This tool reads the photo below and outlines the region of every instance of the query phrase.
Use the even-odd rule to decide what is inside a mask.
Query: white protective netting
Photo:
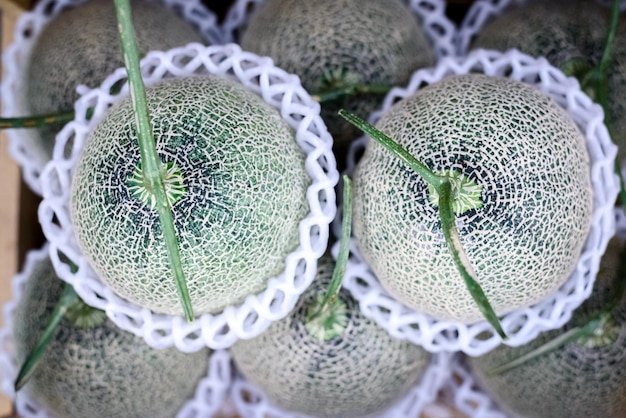
[[[433,355],[431,362],[420,379],[412,389],[392,406],[383,413],[375,416],[382,418],[412,418],[420,416],[437,398],[439,392],[445,383],[450,380],[452,353],[439,353]],[[230,396],[240,416],[248,418],[306,418],[306,415],[285,411],[274,405],[270,402],[260,389],[245,380],[240,372],[235,372],[235,376],[231,390]]]
[[[0,330],[0,390],[14,401],[16,410],[20,417],[27,418],[50,418],[51,416],[36,403],[28,397],[26,391],[22,390],[16,394],[14,390],[14,384],[19,368],[14,357],[13,322],[13,314],[26,282],[39,264],[49,256],[49,248],[47,243],[43,248],[28,252],[23,270],[12,278],[12,299],[3,306],[4,325]],[[218,350],[211,354],[207,375],[199,381],[193,398],[187,401],[177,415],[177,418],[195,418],[212,416],[222,408],[231,387],[232,379],[230,356],[226,350]]]
[[[2,104],[2,117],[20,117],[29,116],[26,98],[24,93],[27,73],[26,69],[29,57],[39,36],[47,24],[65,9],[79,5],[87,0],[43,0],[38,2],[33,10],[23,13],[16,22],[13,41],[2,55],[4,70],[3,82],[0,89]],[[8,129],[7,133],[9,140],[9,149],[11,154],[21,167],[25,181],[34,192],[41,195],[41,187],[39,181],[40,174],[49,159],[48,154],[42,150],[38,143],[38,132],[34,129]],[[218,45],[224,43],[222,36],[222,29],[218,27],[217,16],[203,5],[200,0],[157,0],[174,10],[187,21],[197,28],[201,35],[208,43]]]
[[[148,344],[156,348],[176,347],[184,352],[194,352],[206,346],[214,349],[227,348],[240,338],[252,338],[267,328],[272,321],[282,318],[292,309],[301,293],[309,286],[315,274],[318,258],[326,251],[330,224],[336,212],[334,187],[339,177],[332,152],[332,139],[319,115],[320,107],[303,89],[297,77],[274,66],[270,59],[242,51],[238,45],[210,46],[190,45],[164,52],[152,51],[142,61],[142,69],[145,82],[148,86],[162,79],[208,73],[225,77],[240,83],[257,93],[270,105],[280,110],[281,116],[296,132],[296,141],[306,155],[306,170],[311,179],[306,195],[311,212],[299,223],[299,246],[285,258],[286,269],[278,276],[269,279],[266,291],[249,296],[239,306],[228,306],[222,313],[201,315],[192,323],[187,323],[183,317],[157,314],[120,298],[104,285],[96,275],[77,246],[69,213],[70,186],[73,169],[88,133],[112,103],[128,93],[126,83],[117,97],[110,94],[111,87],[126,79],[126,71],[120,68],[105,80],[100,88],[86,91],[75,105],[76,119],[66,125],[58,135],[53,158],[42,173],[41,180],[44,199],[39,208],[39,218],[45,235],[50,242],[50,255],[59,277],[73,285],[77,293],[87,304],[104,310],[115,324],[145,339]],[[79,268],[75,273],[58,257],[60,252]],[[88,108],[94,108],[93,117],[87,121]]]
[[[457,354],[451,360],[451,368],[450,379],[444,385],[443,390],[445,400],[470,418],[507,418],[507,416],[478,384],[468,368],[463,354]]]
[[[501,317],[501,324],[508,337],[504,344],[517,346],[530,341],[542,331],[558,328],[568,321],[573,311],[589,296],[598,270],[600,258],[615,230],[613,207],[619,188],[618,180],[613,170],[617,148],[611,141],[603,121],[602,109],[583,93],[575,79],[566,77],[543,58],[533,58],[514,49],[505,53],[477,49],[463,58],[444,58],[433,68],[418,70],[405,88],[393,88],[386,97],[382,109],[371,114],[368,123],[375,124],[382,114],[397,101],[410,96],[419,88],[439,80],[447,75],[477,72],[495,76],[503,76],[531,84],[554,99],[565,108],[585,136],[591,164],[590,170],[594,199],[592,225],[575,270],[559,290],[535,305],[513,311]],[[396,338],[406,338],[432,352],[447,351],[462,351],[473,356],[484,354],[504,341],[486,321],[469,324],[438,320],[431,316],[411,310],[391,297],[382,287],[371,270],[366,264],[352,239],[350,259],[345,274],[344,285],[360,303],[362,313],[375,320]],[[351,146],[348,164],[348,173],[354,170],[356,157],[366,145],[368,138],[362,137]]]
[[[456,25],[445,16],[446,0],[403,0],[410,8],[423,27],[426,34],[432,43],[436,58],[447,56],[455,55],[454,39],[456,32]],[[222,25],[223,33],[223,37],[225,41],[236,41],[241,30],[247,23],[250,17],[265,0],[237,0],[231,7],[228,12]]]
[[[527,0],[476,0],[469,8],[457,32],[455,42],[457,53],[462,56],[467,54],[469,46],[472,40],[484,26],[486,22],[499,15],[510,5],[518,4],[522,4]],[[601,4],[610,7],[612,0],[595,0]],[[620,6],[621,10],[626,10],[626,1],[622,0]]]

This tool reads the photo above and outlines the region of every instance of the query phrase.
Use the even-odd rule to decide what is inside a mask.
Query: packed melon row
[[[484,389],[493,393],[506,414],[528,416],[624,416],[626,409],[621,258],[612,253],[599,260],[615,230],[614,210],[619,185],[613,169],[621,144],[624,33],[620,14],[612,60],[603,68],[612,10],[593,1],[498,3],[500,16],[488,16],[496,6],[478,0],[458,33],[445,17],[443,1],[413,2],[397,0],[237,1],[223,26],[207,30],[197,16],[215,17],[195,0],[131,3],[154,143],[140,143],[136,116],[143,112],[128,84],[118,37],[113,1],[88,0],[75,6],[48,1],[29,20],[46,24],[22,33],[23,57],[13,51],[13,83],[2,91],[13,117],[70,113],[73,122],[11,131],[12,147],[21,142],[18,161],[34,176],[35,191],[44,195],[39,215],[49,244],[40,266],[31,269],[10,329],[0,336],[14,346],[4,377],[21,413],[57,416],[183,416],[216,414],[233,380],[246,383],[229,393],[241,416],[418,416],[453,372],[447,362],[452,350],[482,355],[469,361]],[[343,277],[370,276],[382,290],[376,295],[357,291],[364,281],[333,291]],[[597,272],[599,280],[593,296],[564,328],[572,312],[590,295]],[[602,111],[582,91],[606,108],[606,130]],[[150,151],[158,154],[158,165],[150,165]],[[375,129],[357,118],[376,120]],[[239,44],[219,45],[234,37]],[[235,32],[225,29],[239,21]]]

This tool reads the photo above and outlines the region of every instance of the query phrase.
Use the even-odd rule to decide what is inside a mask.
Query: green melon
[[[593,0],[555,0],[549,1],[531,0],[518,5],[512,5],[505,9],[504,13],[488,21],[471,43],[471,48],[484,48],[504,51],[514,48],[533,56],[545,56],[551,64],[582,81],[589,70],[599,65],[605,46],[610,20],[611,9],[600,5]],[[623,12],[620,18],[619,31],[615,42],[614,59],[608,71],[608,83],[609,101],[608,119],[612,127],[612,138],[619,148],[619,158],[622,162],[626,157],[626,110],[624,102],[626,95],[626,25]],[[594,95],[592,89],[587,89],[593,99]]]
[[[305,167],[305,155],[295,141],[295,132],[277,111],[250,90],[232,81],[215,76],[198,76],[164,81],[147,89],[147,98],[158,153],[167,171],[166,179],[183,268],[195,314],[219,312],[226,306],[243,302],[245,297],[265,289],[270,278],[277,276],[285,269],[285,257],[299,246],[299,222],[308,215],[307,188],[311,181]],[[171,269],[158,215],[144,186],[132,103],[128,97],[110,109],[89,136],[76,167],[72,185],[70,211],[77,239],[82,250],[99,277],[121,296],[152,311],[170,314],[183,314]]]
[[[514,47],[529,55],[546,57],[550,63],[558,68],[564,69],[576,62],[594,67],[602,52],[611,11],[593,1],[575,0],[530,0],[522,3],[509,6],[502,15],[495,17],[486,23],[471,43],[472,48],[484,48],[505,51]]]
[[[626,25],[624,22],[624,14],[622,14],[620,28],[615,40],[615,44],[612,64],[609,67],[607,77],[609,94],[608,99],[609,108],[608,111],[608,119],[611,129],[611,137],[618,148],[618,161],[626,162],[626,67]]]
[[[623,260],[623,242],[615,237],[609,244],[607,251],[603,258],[592,295],[575,313],[571,321],[562,329],[544,333],[530,343],[520,347],[501,346],[484,356],[470,359],[470,365],[479,382],[503,407],[520,416],[528,417],[575,418],[600,417],[605,418],[623,418],[626,411],[626,298],[613,310],[611,321],[593,338],[571,342],[550,353],[544,354],[502,374],[488,374],[489,371],[533,350],[576,326],[582,326],[589,320],[590,316],[604,308],[618,289],[618,280],[624,280],[620,271]]]
[[[78,97],[75,89],[81,84],[94,89],[110,74],[116,69],[124,65],[120,44],[114,5],[112,0],[90,0],[78,6],[64,10],[45,27],[38,36],[28,60],[25,88],[26,102],[30,114],[36,115],[47,114],[71,110]],[[176,15],[172,8],[156,2],[133,0],[131,4],[138,48],[141,56],[152,50],[166,50],[193,42],[203,42],[202,37],[192,25]],[[51,158],[55,135],[63,124],[40,129],[40,148]]]
[[[397,340],[361,313],[357,301],[352,298],[346,289],[339,292],[332,316],[340,325],[336,335],[321,339],[307,324],[307,315],[311,306],[324,294],[330,282],[334,265],[330,255],[320,258],[317,276],[288,317],[272,324],[264,333],[250,340],[239,340],[230,348],[235,364],[247,380],[263,391],[274,405],[286,410],[319,417],[361,417],[383,410],[417,384],[429,363],[431,355],[422,348],[406,340]]]
[[[276,65],[300,76],[303,85],[312,95],[341,84],[379,84],[392,86],[406,84],[414,70],[434,64],[433,49],[411,11],[399,0],[325,0],[309,1],[287,0],[267,0],[251,19],[241,38],[241,47],[257,54],[272,57]],[[345,148],[351,140],[360,136],[360,132],[336,114],[341,107],[355,114],[368,114],[381,105],[384,96],[380,94],[360,94],[324,104],[322,108],[322,116],[335,140],[336,148]]]
[[[456,215],[456,222],[462,243],[484,292],[498,315],[538,302],[563,284],[575,268],[590,227],[593,207],[589,160],[584,137],[566,112],[556,102],[533,87],[510,79],[477,74],[450,76],[417,91],[414,95],[395,104],[377,123],[377,128],[401,144],[413,155],[437,173],[453,171],[462,174],[477,185],[481,204]],[[354,235],[362,255],[384,287],[392,296],[413,309],[440,319],[471,323],[484,318],[465,286],[444,238],[437,207],[431,201],[434,197],[422,178],[375,141],[370,142],[354,173]]]
[[[209,349],[204,349],[192,354],[185,354],[173,348],[158,351],[150,347],[140,338],[118,328],[107,319],[100,325],[89,328],[79,328],[67,319],[63,319],[43,356],[39,365],[24,388],[32,399],[51,415],[61,417],[124,417],[169,418],[174,416],[187,400],[193,397],[198,382],[207,373],[209,361]],[[63,283],[55,274],[50,260],[46,259],[38,262],[27,282],[14,314],[13,331],[17,363],[21,364],[37,342],[50,319],[53,308],[61,296]]]

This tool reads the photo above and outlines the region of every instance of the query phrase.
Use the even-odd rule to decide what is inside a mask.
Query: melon
[[[286,256],[299,247],[299,223],[308,215],[307,188],[312,181],[305,167],[305,154],[296,142],[296,133],[273,107],[242,85],[221,77],[205,75],[166,80],[147,88],[146,92],[157,150],[160,157],[180,251],[181,262],[195,314],[221,312],[226,306],[243,302],[245,297],[266,289],[268,280],[284,272]],[[70,213],[77,241],[85,256],[100,278],[117,294],[130,301],[155,312],[178,315],[183,313],[171,269],[166,246],[152,194],[147,191],[141,165],[134,114],[130,98],[126,97],[109,109],[90,134],[77,162],[71,188]]]
[[[65,10],[46,25],[36,40],[28,59],[25,80],[25,100],[27,109],[31,115],[49,114],[71,110],[78,97],[76,89],[80,84],[94,89],[114,70],[124,65],[120,44],[114,4],[112,0],[89,0],[79,5]],[[203,39],[196,29],[177,15],[172,8],[158,2],[141,0],[132,0],[131,5],[138,49],[141,56],[152,50],[166,50],[193,42],[203,43]],[[50,159],[54,143],[54,137],[63,125],[55,125],[40,129],[40,146]]]
[[[275,322],[263,333],[253,339],[237,341],[230,349],[235,364],[248,381],[262,390],[272,403],[284,410],[319,417],[360,417],[381,412],[418,383],[429,363],[431,355],[422,348],[406,340],[397,340],[361,313],[358,304],[346,290],[340,290],[331,312],[320,319],[335,325],[326,327],[331,330],[324,332],[307,318],[323,296],[330,282],[334,264],[330,255],[320,258],[317,275],[311,287],[305,292],[292,312],[285,318]]]
[[[37,367],[24,387],[30,399],[52,416],[65,417],[158,417],[169,418],[175,416],[186,401],[194,396],[195,389],[200,379],[207,374],[210,353],[206,348],[192,354],[185,354],[174,348],[159,350],[150,347],[140,338],[118,328],[101,312],[102,322],[98,325],[83,328],[67,318],[62,320]],[[37,262],[25,285],[22,296],[15,309],[13,327],[16,359],[19,365],[35,346],[49,321],[54,307],[62,294],[63,282],[55,274],[51,261],[47,258]],[[85,307],[84,314],[95,309]]]
[[[489,20],[479,32],[471,43],[471,48],[483,48],[504,51],[513,48],[536,57],[545,56],[552,65],[582,81],[591,70],[599,65],[605,47],[610,21],[611,9],[591,0],[554,0],[550,1],[536,0],[529,0],[520,4],[507,6],[502,14]],[[624,161],[626,156],[626,112],[624,101],[626,93],[626,26],[622,12],[615,42],[613,61],[608,70],[608,121],[612,128],[612,139],[618,146],[619,161]],[[593,86],[585,86],[585,90],[594,98]]]
[[[593,204],[589,160],[584,137],[567,113],[552,99],[530,85],[502,77],[469,74],[448,76],[419,90],[412,96],[398,102],[381,117],[376,127],[404,147],[434,172],[451,176],[456,200],[465,203],[456,205],[456,224],[462,244],[484,292],[498,316],[536,303],[561,286],[575,269],[591,224]],[[355,240],[364,259],[389,294],[412,309],[442,320],[472,323],[484,318],[465,286],[444,238],[436,198],[422,178],[378,143],[370,140],[363,157],[357,165],[353,180],[354,202],[353,228]]]
[[[272,57],[276,65],[300,76],[303,86],[313,95],[347,85],[386,85],[391,86],[405,84],[416,69],[432,65],[434,61],[433,48],[412,12],[399,0],[325,0],[309,1],[287,0],[266,0],[260,8],[251,18],[241,37],[242,48],[260,55]],[[321,104],[321,115],[335,141],[336,149],[345,149],[351,140],[360,136],[360,132],[336,114],[341,107],[355,114],[368,114],[381,105],[384,94],[361,93]]]
[[[501,346],[483,356],[469,359],[469,364],[479,383],[505,409],[516,416],[531,417],[571,418],[588,417],[622,418],[626,410],[626,298],[622,297],[620,303],[614,308],[608,321],[594,336],[572,341],[551,352],[540,355],[512,369],[493,374],[495,369],[543,345],[577,326],[584,326],[590,318],[606,307],[619,290],[619,281],[623,281],[622,269],[624,241],[613,237],[603,257],[591,297],[575,312],[573,318],[561,329],[544,333],[530,343],[520,347]]]
[[[522,3],[508,6],[502,14],[489,20],[479,32],[471,43],[472,48],[483,48],[504,51],[514,48],[535,57],[544,56],[555,67],[563,69],[579,66],[588,69],[595,66],[602,53],[610,16],[610,10],[590,0],[555,0],[551,1],[529,0]]]

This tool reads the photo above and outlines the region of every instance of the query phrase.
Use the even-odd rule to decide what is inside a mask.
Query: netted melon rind
[[[15,338],[12,331],[14,322],[15,310],[22,295],[26,283],[38,266],[45,262],[49,262],[49,245],[47,244],[39,250],[33,250],[28,253],[22,271],[14,276],[11,282],[12,299],[3,306],[4,325],[0,330],[0,390],[8,397],[14,401],[17,413],[23,418],[52,418],[43,407],[31,399],[26,390],[15,393],[13,385],[18,372],[18,365],[15,356]],[[183,406],[177,414],[177,417],[202,416],[211,416],[221,408],[225,401],[231,386],[232,381],[229,354],[222,349],[211,354],[208,367],[208,373],[201,378],[196,387],[193,397],[185,402]]]
[[[27,82],[27,68],[29,57],[38,37],[42,32],[47,24],[64,10],[81,4],[86,0],[44,0],[37,3],[33,10],[21,14],[15,26],[12,42],[3,54],[4,77],[0,90],[2,102],[2,117],[19,117],[28,115],[28,105],[24,93]],[[6,131],[9,138],[9,149],[11,154],[21,167],[24,179],[28,186],[37,194],[42,194],[39,177],[50,156],[38,145],[40,141],[39,136],[35,130],[29,129],[15,129]],[[202,4],[199,0],[158,0],[162,3],[173,9],[199,30],[200,34],[208,43],[216,45],[224,44],[223,31],[218,25],[216,15]]]
[[[258,294],[248,296],[242,304],[229,306],[217,315],[205,314],[188,324],[183,317],[157,314],[124,300],[116,295],[102,283],[78,248],[69,216],[70,185],[74,167],[87,133],[109,106],[120,97],[110,95],[110,88],[118,82],[126,80],[125,69],[119,69],[104,81],[100,88],[86,92],[75,104],[77,118],[65,126],[58,136],[53,160],[46,167],[41,178],[44,197],[39,209],[39,218],[45,235],[51,243],[51,257],[58,275],[73,285],[77,292],[86,303],[104,310],[118,326],[144,338],[148,344],[157,348],[164,348],[174,345],[183,351],[192,352],[206,346],[214,349],[227,348],[239,338],[251,338],[259,334],[273,321],[285,316],[295,304],[298,297],[312,281],[318,259],[326,250],[330,224],[336,212],[334,187],[339,177],[332,152],[332,139],[319,115],[319,105],[313,101],[299,83],[298,78],[272,65],[271,60],[242,51],[238,45],[211,46],[191,45],[164,52],[154,51],[142,60],[144,80],[149,85],[162,79],[207,73],[219,75],[237,81],[257,93],[268,103],[279,110],[282,117],[296,132],[296,142],[306,154],[305,167],[312,181],[306,192],[310,211],[299,223],[300,245],[286,257],[286,267],[281,274],[270,279],[266,290]],[[74,274],[59,258],[59,251],[79,268]],[[94,107],[94,118],[87,120],[88,107]],[[127,84],[123,85],[120,95],[127,94]]]
[[[481,187],[481,206],[456,215],[455,220],[461,242],[485,294],[497,315],[536,303],[558,288],[571,273],[579,256],[591,222],[592,198],[588,157],[584,137],[567,113],[553,100],[528,84],[502,77],[493,77],[480,74],[448,75],[437,82],[418,89],[415,94],[389,108],[377,123],[377,128],[393,137],[413,155],[436,172],[453,169],[468,176]],[[361,253],[389,294],[412,309],[429,314],[439,319],[471,323],[485,318],[468,291],[455,280],[458,271],[443,237],[439,212],[432,202],[432,193],[421,178],[377,142],[370,141],[353,174],[353,233]]]
[[[299,76],[304,88],[312,94],[318,94],[336,83],[353,83],[367,85],[396,85],[406,83],[414,70],[434,65],[435,57],[424,31],[410,12],[408,7],[398,0],[318,0],[314,2],[302,2],[295,0],[266,0],[250,19],[241,36],[240,44],[243,49],[259,55],[268,56],[280,67]],[[360,131],[337,114],[341,108],[356,114],[367,114],[380,105],[383,95],[362,93],[321,103],[321,115],[334,139],[336,153],[340,154],[347,149],[349,142],[360,135]]]
[[[405,83],[414,70],[433,65],[435,57],[449,55],[451,43],[442,40],[452,37],[455,29],[443,12],[445,5],[438,1],[412,2],[365,0],[317,1],[315,5],[291,0],[265,0],[261,2],[253,1],[240,1],[234,4],[223,26],[242,31],[239,42],[244,50],[271,57],[278,66],[299,76],[305,89],[314,95],[328,88],[329,83],[345,82],[369,85],[395,85]],[[328,101],[322,103],[321,115],[334,138],[336,155],[344,154],[352,140],[360,136],[360,131],[337,114],[341,108],[357,114],[369,113],[380,105],[383,95],[372,93],[360,93],[355,95]],[[433,47],[440,48],[435,54]]]
[[[171,206],[182,266],[193,308],[196,314],[221,312],[226,306],[242,303],[246,296],[264,290],[268,279],[281,273],[285,269],[284,258],[299,245],[298,223],[309,213],[306,194],[310,179],[304,167],[305,155],[295,141],[295,133],[278,112],[254,93],[240,84],[217,76],[202,76],[164,80],[145,89],[158,154],[164,162],[175,164],[182,174],[183,195]],[[184,315],[174,280],[163,279],[171,277],[171,269],[165,241],[157,212],[129,190],[128,183],[136,167],[141,166],[139,145],[135,138],[135,119],[131,99],[127,96],[112,107],[90,133],[74,171],[70,213],[79,246],[102,281],[121,297],[155,312],[173,315]]]
[[[436,400],[440,390],[450,379],[452,353],[441,352],[434,354],[422,377],[408,392],[390,407],[375,416],[379,418],[413,418],[422,414],[429,416],[438,416],[427,412]],[[230,392],[230,396],[238,412],[242,417],[251,418],[306,418],[307,416],[286,411],[271,403],[265,394],[257,387],[244,379],[240,372],[236,372]]]
[[[545,56],[550,63],[566,72],[576,69],[573,74],[580,80],[585,77],[585,71],[600,64],[611,17],[611,5],[606,2],[589,0],[565,1],[501,1],[496,4],[481,0],[473,3],[459,29],[457,45],[462,55],[470,48],[496,49],[502,51],[512,48],[517,48],[531,56]],[[626,165],[626,114],[623,98],[626,93],[626,42],[625,38],[626,20],[623,12],[626,8],[626,1],[621,1],[622,14],[619,19],[611,63],[607,70],[608,97],[607,104],[607,117],[610,122],[612,139],[618,147],[618,157],[622,165]],[[587,89],[594,90],[591,84]]]
[[[403,0],[403,2],[409,6],[414,15],[422,25],[426,34],[433,46],[436,59],[446,56],[454,56],[456,49],[453,42],[456,32],[456,25],[445,15],[446,4],[445,0]],[[230,8],[221,26],[223,30],[223,36],[226,42],[238,41],[238,34],[247,24],[249,19],[259,7],[263,4],[265,0],[237,0]]]
[[[527,0],[476,0],[467,11],[453,41],[458,55],[463,56],[467,54],[471,42],[480,32],[487,22],[499,15],[505,12],[506,8],[516,5],[523,5]],[[595,0],[596,3],[609,7],[613,1],[610,0]],[[621,0],[620,9],[626,11],[626,1]]]
[[[573,310],[589,296],[598,268],[600,259],[610,238],[614,233],[614,217],[612,212],[618,189],[618,182],[613,170],[616,147],[611,142],[604,124],[601,108],[582,93],[576,80],[566,77],[544,59],[531,57],[514,50],[503,53],[495,51],[475,50],[462,59],[446,58],[440,61],[436,67],[417,71],[407,87],[394,89],[387,95],[382,111],[373,112],[368,121],[373,124],[379,119],[383,111],[400,99],[410,96],[421,86],[435,82],[448,74],[465,74],[472,72],[503,76],[533,84],[564,107],[585,135],[591,163],[590,170],[594,197],[592,225],[575,270],[566,283],[557,291],[535,305],[514,311],[501,317],[501,321],[508,338],[504,343],[513,346],[523,344],[535,338],[539,332],[560,327],[570,318]],[[446,351],[462,351],[471,355],[480,355],[491,350],[503,341],[485,320],[469,325],[453,321],[442,321],[409,309],[392,298],[382,287],[362,258],[353,243],[351,248],[352,256],[347,269],[344,284],[361,303],[361,309],[366,316],[373,318],[397,338],[407,338],[433,352]],[[355,166],[354,158],[367,142],[367,137],[362,137],[352,145],[349,171]]]
[[[334,262],[330,255],[320,258],[316,278],[287,317],[274,323],[262,334],[252,339],[237,341],[230,349],[234,364],[250,383],[262,389],[269,399],[282,408],[305,414],[333,417],[359,417],[378,413],[392,404],[419,381],[431,359],[431,354],[408,341],[396,340],[374,322],[364,317],[359,311],[358,304],[346,290],[339,289],[336,303],[344,304],[346,321],[341,332],[331,338],[322,340],[307,327],[307,316],[311,305],[327,290],[333,272]]]

